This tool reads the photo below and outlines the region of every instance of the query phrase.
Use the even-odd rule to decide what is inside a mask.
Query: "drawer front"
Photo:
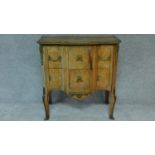
[[[58,46],[57,47],[53,46],[49,47],[47,47],[48,53],[48,59],[47,57],[48,60],[49,68],[54,68],[55,69],[59,68],[63,68],[62,61],[63,63],[63,48]]]
[[[107,68],[111,65],[112,61],[113,46],[107,45],[105,46],[101,46],[97,47],[97,67],[100,68],[105,68],[106,67]]]
[[[98,90],[105,89],[106,90],[110,90],[111,82],[111,74],[110,69],[106,68],[102,69],[98,69],[97,74],[97,84],[96,82],[97,88]]]
[[[83,91],[87,91],[85,90],[89,91],[91,87],[90,88],[92,73],[92,71],[88,70],[69,70],[69,87],[70,91],[78,91],[76,92]]]
[[[63,69],[49,69],[49,77],[50,89],[61,90],[61,89],[63,85],[63,78],[62,80],[63,74]]]
[[[67,48],[69,56],[69,69],[90,69],[92,67],[91,64],[91,52],[93,48],[91,47],[85,46],[87,47],[83,46],[85,47],[78,46],[74,46],[76,47],[69,47]]]

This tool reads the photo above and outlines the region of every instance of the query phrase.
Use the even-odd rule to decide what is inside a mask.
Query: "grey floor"
[[[59,99],[54,100],[54,102],[50,107],[51,116],[50,121],[109,121],[108,116],[108,105],[102,102],[100,97],[95,94],[91,96],[87,99],[81,102],[75,101],[67,97]],[[44,109],[43,104],[38,102],[39,103],[29,103],[25,104],[19,103],[1,103],[0,106],[0,120],[3,121],[42,121],[44,117]],[[115,109],[115,121],[142,121],[155,120],[155,115],[154,108],[155,110],[155,105],[150,103],[147,103],[132,101],[121,100],[123,101],[117,101],[117,103]],[[90,103],[90,101],[92,98],[94,102]]]

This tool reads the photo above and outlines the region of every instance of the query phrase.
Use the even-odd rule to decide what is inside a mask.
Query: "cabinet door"
[[[93,48],[92,47],[84,46],[70,46],[72,47],[68,47],[67,49],[69,57],[69,69],[91,69],[92,67],[92,54],[91,56]]]
[[[74,92],[85,91],[90,91],[91,86],[91,82],[92,72],[91,70],[77,70],[73,69],[75,70],[71,69],[73,70],[69,70],[69,88],[71,92],[74,91]]]
[[[49,68],[58,69],[59,68],[63,68],[63,63],[62,65],[63,59],[63,48],[60,46],[48,46],[50,47],[46,47],[46,48],[48,52],[48,60]]]

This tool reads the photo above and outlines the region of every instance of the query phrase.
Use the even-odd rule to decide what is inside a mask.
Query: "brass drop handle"
[[[82,55],[77,55],[76,60],[77,61],[81,61],[82,63],[83,60]]]
[[[81,76],[77,76],[77,80],[76,80],[79,84],[79,82],[83,82],[83,81]]]
[[[57,62],[61,62],[62,57],[60,56],[59,56],[55,59],[50,56],[48,58],[49,61]]]
[[[110,61],[111,60],[111,56],[105,57],[107,58],[99,56],[98,55],[98,60],[101,61]]]
[[[83,94],[71,94],[72,97],[74,97],[74,96],[78,98],[79,99],[81,99],[83,96]]]
[[[79,98],[80,98],[84,95],[80,94],[75,95]]]
[[[71,94],[72,97],[76,96],[76,97],[80,99],[84,96],[88,96],[90,94],[86,94],[82,93],[83,94],[79,93],[74,93],[76,94]]]

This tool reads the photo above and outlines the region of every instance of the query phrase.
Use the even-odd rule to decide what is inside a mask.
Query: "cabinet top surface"
[[[73,34],[69,34],[71,35],[45,35],[41,37],[41,39],[37,42],[41,45],[100,45],[109,44],[107,45],[114,44],[119,44],[121,41],[116,37],[112,35],[107,35],[99,34],[95,35],[91,34],[84,34],[86,35],[78,34],[79,35]]]

